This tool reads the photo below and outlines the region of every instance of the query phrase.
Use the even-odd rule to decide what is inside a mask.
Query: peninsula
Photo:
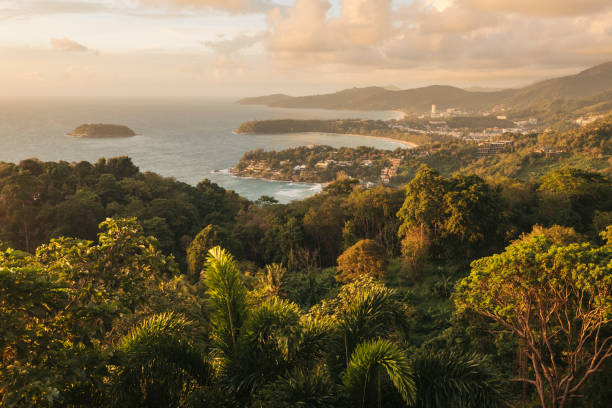
[[[122,138],[135,136],[136,134],[133,130],[126,126],[113,124],[84,124],[75,128],[69,135],[80,138]]]
[[[403,143],[410,147],[414,147],[415,145],[427,143],[431,141],[431,137],[424,137],[421,135],[407,132],[395,129],[387,122],[380,120],[356,119],[318,120],[288,119],[276,119],[272,120],[258,120],[243,122],[235,132],[239,134],[280,134],[314,132],[343,134],[378,137],[390,139]]]

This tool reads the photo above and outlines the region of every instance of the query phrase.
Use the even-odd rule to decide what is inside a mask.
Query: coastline
[[[135,134],[133,135],[103,135],[99,136],[93,135],[83,134],[67,133],[66,136],[67,136],[84,139],[113,139],[130,138],[138,135]]]
[[[310,133],[315,134],[332,135],[349,136],[371,138],[380,139],[395,142],[401,143],[409,148],[415,148],[419,146],[412,142],[406,141],[401,139],[384,136],[368,135],[348,133],[321,132],[317,131],[303,132],[295,132],[273,133],[247,133],[237,132],[235,129],[231,134],[238,135],[252,135],[256,136],[260,135],[271,136],[277,136],[297,134],[308,134]]]
[[[217,173],[225,174],[231,177],[242,179],[263,180],[271,182],[275,182],[279,183],[290,184],[309,185],[314,188],[318,187],[321,189],[326,186],[330,182],[314,182],[316,183],[309,182],[289,180],[281,180],[263,177],[245,176],[238,175],[232,172],[233,168],[218,170]]]
[[[399,110],[392,110],[392,112],[395,112],[400,115],[398,118],[394,118],[392,119],[399,120],[403,119],[408,115],[404,112]]]
[[[352,134],[349,134],[353,136],[367,137],[381,139],[391,141],[398,142],[405,145],[409,148],[415,148],[419,146],[420,145],[415,144],[415,143],[399,139],[386,136],[365,135]]]

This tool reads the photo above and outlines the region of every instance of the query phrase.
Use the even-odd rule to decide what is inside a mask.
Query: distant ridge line
[[[447,85],[431,85],[412,89],[398,90],[375,86],[369,87],[345,89],[334,93],[296,97],[284,94],[278,94],[240,99],[238,103],[290,108],[309,108],[347,110],[400,110],[416,112],[428,111],[433,103],[440,109],[454,108],[467,109],[484,109],[499,105],[510,107],[523,106],[558,99],[579,99],[593,96],[600,93],[612,90],[612,62],[607,62],[584,70],[573,75],[545,80],[517,89],[487,90],[469,90]]]

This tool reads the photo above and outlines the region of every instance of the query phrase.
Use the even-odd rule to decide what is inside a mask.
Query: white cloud
[[[209,41],[203,41],[204,45],[212,49],[219,54],[232,54],[242,50],[247,49],[264,40],[267,36],[267,32],[260,32],[252,35],[246,34],[242,34],[232,38]]]
[[[96,52],[81,44],[66,37],[62,38],[51,38],[50,43],[52,49],[56,51],[73,52],[84,52],[89,51]]]
[[[327,17],[332,4],[327,0],[296,0],[295,4],[286,12],[276,9],[269,13],[268,22],[271,28],[272,34],[269,44],[272,51],[285,55],[290,55],[294,53],[325,53],[343,51],[349,51],[354,48],[378,46],[392,33],[391,0],[341,0],[341,11],[339,17]]]
[[[286,12],[275,10],[269,13],[268,22],[272,34],[267,44],[271,55],[286,65],[342,64],[347,70],[362,66],[380,69],[413,69],[420,67],[458,69],[472,69],[481,73],[484,68],[491,71],[526,66],[550,69],[557,66],[578,67],[601,62],[612,58],[609,45],[612,41],[612,13],[601,13],[587,17],[575,16],[546,17],[497,12],[474,7],[473,3],[481,0],[438,1],[433,4],[426,0],[415,0],[410,3],[393,4],[386,0],[341,0],[339,15],[330,17],[330,2],[326,0],[299,0]],[[511,2],[491,2],[500,7]],[[521,0],[517,2],[519,8],[528,4]],[[589,10],[588,3],[578,11]],[[570,2],[560,0],[561,6]],[[596,0],[588,0],[589,4],[595,4]],[[551,8],[554,2],[546,0]]]
[[[456,3],[460,3],[472,9],[490,12],[512,12],[534,16],[574,16],[595,13],[600,13],[608,9],[612,8],[612,2],[609,0],[456,0]]]
[[[220,10],[232,13],[246,13],[263,12],[273,7],[274,3],[270,0],[139,0],[144,6],[163,7],[170,7],[182,9],[189,9],[196,10],[200,9],[209,10]]]

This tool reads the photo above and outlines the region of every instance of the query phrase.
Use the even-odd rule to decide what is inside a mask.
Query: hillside
[[[506,104],[515,106],[536,103],[560,98],[569,99],[577,99],[586,98],[607,90],[612,90],[612,62],[608,62],[588,69],[574,75],[542,81],[518,90],[515,94],[506,101]]]
[[[421,112],[428,111],[433,103],[440,109],[455,108],[470,110],[486,109],[501,104],[511,107],[522,106],[557,99],[573,99],[588,98],[605,91],[612,90],[612,61],[588,69],[574,75],[546,80],[518,89],[511,89],[496,91],[471,91],[447,85],[437,85],[405,90],[395,90],[378,87],[354,88],[328,94],[294,97],[279,94],[238,100],[242,104],[260,104],[278,107],[299,108],[374,110],[390,110],[399,109],[411,112]]]
[[[437,85],[405,90],[390,90],[379,87],[355,88],[343,90],[335,93],[300,97],[291,97],[275,95],[242,99],[237,103],[246,104],[260,104],[277,107],[298,108],[310,108],[346,110],[403,110],[413,112],[422,112],[430,109],[432,104],[436,104],[441,109],[456,107],[467,109],[480,109],[498,103],[516,91],[510,90],[495,92],[471,92],[453,86]]]

